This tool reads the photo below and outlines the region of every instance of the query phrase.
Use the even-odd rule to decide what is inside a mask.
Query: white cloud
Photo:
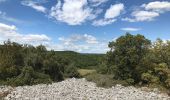
[[[94,20],[92,24],[92,25],[97,26],[104,26],[112,23],[116,21],[116,19],[101,19],[99,20]]]
[[[70,25],[79,25],[81,24],[93,16],[94,17],[91,13],[92,11],[93,10],[89,8],[87,4],[88,3],[87,0],[64,0],[64,4],[63,2],[62,4],[60,0],[58,0],[58,3],[54,6],[51,8],[51,12],[50,15],[53,19],[54,18],[59,21],[64,22]]]
[[[135,22],[146,21],[151,21],[155,19],[155,17],[158,17],[159,15],[159,13],[151,11],[135,11],[131,14],[132,18],[123,18],[122,20],[131,22]]]
[[[84,34],[84,39],[85,39],[87,43],[92,44],[97,44],[98,43],[97,39],[93,36],[86,34]]]
[[[138,31],[142,29],[139,28],[127,27],[125,28],[121,28],[121,30],[126,31]]]
[[[124,10],[124,6],[121,2],[120,4],[111,5],[109,9],[108,8],[105,14],[105,18],[107,19],[112,18],[114,18],[120,15],[120,13]]]
[[[50,41],[50,38],[47,36],[43,34],[29,34],[27,35],[21,35],[23,36],[23,40],[30,42],[34,42],[45,41]]]
[[[61,37],[58,39],[62,42],[62,46],[59,47],[62,48],[64,50],[71,50],[79,52],[81,52],[85,50],[88,50],[90,47],[89,48],[90,44],[94,44],[98,43],[97,39],[93,36],[86,34],[82,35],[78,34],[74,35],[73,35],[67,38]]]
[[[76,34],[71,36],[67,38],[63,37],[58,38],[58,39],[60,42],[59,43],[55,43],[51,41],[50,37],[47,36],[43,34],[22,34],[18,32],[17,31],[17,27],[13,25],[9,25],[1,23],[0,24],[0,43],[4,43],[2,42],[8,39],[10,39],[12,41],[17,42],[23,44],[30,44],[36,46],[42,44],[46,46],[48,50],[52,50],[51,49],[58,51],[63,50],[70,50],[79,52],[84,53],[106,53],[109,49],[107,46],[108,42],[104,41],[98,41],[97,38],[91,35],[87,34],[79,35],[81,34]]]
[[[147,10],[151,10],[161,12],[170,11],[170,2],[166,1],[153,1],[155,2],[151,2],[147,4],[143,4],[142,7],[143,7]]]
[[[58,51],[71,51],[82,52],[86,52],[84,51],[89,50],[89,45],[85,44],[74,44],[66,45],[62,43],[58,44],[53,44],[47,45],[47,49],[51,50],[52,49]]]
[[[20,3],[23,5],[28,6],[36,10],[41,12],[46,13],[46,14],[49,18],[53,18],[55,20],[66,23],[69,25],[80,25],[85,22],[89,20],[92,20],[98,17],[98,15],[102,13],[103,11],[104,10],[97,6],[101,5],[101,4],[106,2],[109,0],[57,0],[57,4],[51,7],[51,9],[49,10],[40,4],[47,2],[49,1],[45,0],[24,0]]]
[[[18,33],[17,30],[16,26],[12,25],[8,25],[6,24],[0,23],[0,40],[2,41],[6,41],[4,40],[11,39],[9,40],[21,43],[25,43],[32,44],[36,43],[41,44],[41,43],[50,41],[50,38],[47,36],[43,34],[28,34],[26,35]]]
[[[103,19],[95,20],[93,21],[92,25],[97,26],[104,26],[112,23],[116,21],[117,20],[116,17],[118,17],[124,9],[124,5],[121,3],[119,4],[111,5],[109,9],[106,10],[105,15]]]
[[[24,1],[23,0],[22,5],[28,6],[40,12],[46,13],[47,9],[43,6],[40,5],[36,2],[30,1]]]
[[[125,17],[127,18],[122,18],[123,21],[135,22],[144,21],[152,21],[157,17],[161,15],[159,14],[166,12],[166,11],[170,11],[170,2],[166,1],[156,1],[152,2],[149,2],[151,3],[141,5],[138,9],[138,10],[133,11],[131,15],[131,18]]]
[[[108,1],[109,0],[90,0],[88,1],[92,3],[93,4],[91,5],[96,7]]]
[[[103,11],[103,9],[99,8],[98,8],[94,10],[90,13],[94,13],[92,14],[88,17],[88,20],[93,20],[98,17],[98,15],[102,13]]]
[[[60,37],[59,40],[64,42],[64,44],[69,45],[74,43],[75,42],[80,41],[84,41],[89,44],[97,44],[98,42],[96,38],[94,36],[86,34],[82,35],[77,34],[73,35],[71,37],[67,38]]]
[[[108,46],[107,48],[108,42],[104,41],[99,41],[96,39],[97,38],[93,36],[88,34],[82,34],[84,35],[78,34],[74,34],[76,35],[72,35],[69,37],[61,37],[57,39],[61,42],[57,44],[51,44],[46,47],[51,48],[58,51],[68,50],[84,53],[107,53],[105,52],[109,50]]]

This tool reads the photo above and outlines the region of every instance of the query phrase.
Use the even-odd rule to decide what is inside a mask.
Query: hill
[[[94,69],[92,68],[97,67],[97,65],[99,65],[103,58],[104,58],[105,54],[100,54],[86,53],[79,53],[72,51],[55,51],[56,55],[58,55],[60,57],[64,57],[64,58],[69,60],[70,62],[74,63],[76,67],[81,68],[90,68]]]

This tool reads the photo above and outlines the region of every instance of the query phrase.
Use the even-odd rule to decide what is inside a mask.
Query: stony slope
[[[84,79],[79,79],[71,78],[73,79],[68,79],[64,81],[48,85],[42,84],[31,86],[27,86],[17,87],[9,94],[4,98],[7,100],[170,100],[170,97],[164,94],[160,94],[159,92],[149,92],[143,91],[134,87],[124,87],[120,85],[117,85],[113,87],[108,89],[97,87],[96,87],[95,83],[89,82]]]

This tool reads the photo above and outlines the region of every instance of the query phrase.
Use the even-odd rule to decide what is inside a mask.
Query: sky
[[[170,0],[0,0],[0,44],[9,39],[12,41],[17,42],[23,44],[30,44],[36,46],[41,44],[47,47],[48,50],[63,51],[67,50],[74,51],[82,53],[105,53],[109,50],[108,45],[109,42],[114,40],[120,36],[128,32],[132,34],[141,34],[150,40],[154,41],[158,38],[165,40],[170,40]]]

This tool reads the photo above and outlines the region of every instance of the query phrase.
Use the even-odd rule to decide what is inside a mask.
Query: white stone
[[[166,100],[170,100],[170,97],[167,96],[156,92],[150,92],[142,91],[142,89],[138,89],[134,87],[130,86],[131,87],[125,87],[121,85],[117,85],[107,89],[99,87],[97,87],[95,83],[89,82],[84,79],[85,78],[81,79],[71,78],[73,79],[68,79],[64,81],[56,83],[48,84],[50,85],[43,84],[28,86],[16,87],[14,91],[5,98],[7,100],[13,100],[17,99],[22,100],[162,100],[162,99]],[[0,86],[0,90],[1,92],[1,88]]]

